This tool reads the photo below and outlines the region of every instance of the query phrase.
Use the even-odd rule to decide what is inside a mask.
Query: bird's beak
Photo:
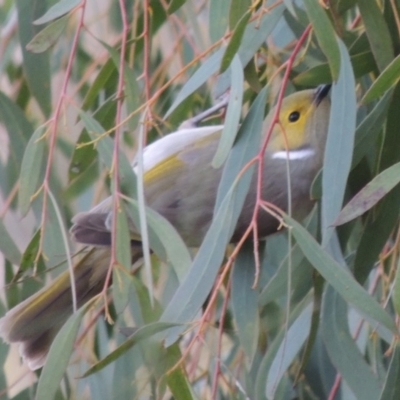
[[[328,84],[324,85],[319,85],[316,89],[314,93],[314,97],[313,101],[316,107],[318,107],[318,106],[321,102],[328,94],[330,90],[331,86],[331,84]]]

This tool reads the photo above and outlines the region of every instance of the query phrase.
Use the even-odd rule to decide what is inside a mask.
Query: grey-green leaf
[[[52,109],[51,98],[51,85],[50,62],[49,53],[45,52],[38,54],[34,54],[27,50],[26,46],[33,38],[40,29],[32,24],[35,18],[46,8],[46,2],[37,2],[21,0],[16,0],[18,12],[18,28],[21,48],[22,48],[24,74],[29,88],[32,94],[39,105],[41,110],[47,118],[50,114]]]
[[[347,203],[338,216],[334,224],[335,226],[339,226],[356,218],[370,209],[375,205],[390,191],[398,184],[400,183],[400,163],[397,163],[380,173]]]
[[[224,55],[221,62],[220,72],[221,74],[229,67],[241,44],[242,39],[248,22],[252,12],[246,12],[240,19],[237,24],[235,28],[232,36],[226,49],[225,50]]]
[[[289,225],[295,239],[303,251],[305,256],[317,271],[324,277],[327,282],[333,286],[336,290],[345,300],[362,313],[378,323],[382,324],[394,333],[398,331],[393,320],[389,315],[362,287],[351,275],[351,274],[332,258],[299,223],[285,214],[284,221]]]
[[[68,17],[64,17],[54,21],[43,29],[38,33],[34,37],[26,46],[27,50],[33,53],[41,53],[49,49],[52,45],[56,43],[59,38],[64,30],[68,22]]]
[[[229,12],[230,0],[210,0],[209,13],[209,34],[212,42],[216,42],[218,40],[223,36],[227,29],[228,25],[228,18]]]
[[[387,91],[396,85],[396,84],[400,79],[400,54],[391,62],[373,83],[365,94],[362,100],[362,103],[366,104],[379,97],[383,95]]]
[[[241,250],[235,262],[232,280],[232,305],[240,342],[250,363],[252,362],[255,352],[257,348],[259,331],[258,300],[258,293],[257,289],[253,288],[255,277],[254,248],[253,243],[247,243]]]
[[[164,118],[166,118],[177,108],[179,104],[196,90],[210,78],[213,74],[217,72],[221,62],[223,55],[223,49],[220,49],[208,58],[197,70],[184,85],[177,96],[175,98],[174,102],[168,110]]]
[[[334,291],[332,287],[328,287],[325,292],[323,301],[322,314],[322,332],[324,341],[329,355],[332,361],[344,379],[358,399],[375,399],[379,398],[380,388],[379,381],[365,361],[362,355],[358,349],[354,340],[349,333],[348,324],[347,309],[346,304],[342,298]]]
[[[0,250],[4,257],[8,260],[15,265],[19,265],[21,261],[21,254],[14,241],[9,234],[8,231],[2,221],[0,219]]]
[[[400,398],[400,383],[399,379],[400,373],[400,345],[397,343],[392,351],[392,355],[391,359],[382,391],[380,395],[379,400],[396,400]]]
[[[179,281],[182,281],[191,263],[191,256],[189,251],[179,234],[169,221],[155,211],[149,208],[146,208],[146,215],[149,231],[149,240],[151,249],[155,252],[160,259],[171,263],[175,271]],[[128,210],[132,218],[136,225],[139,225],[139,219],[138,202],[133,199],[126,200],[129,204]]]
[[[55,4],[46,11],[46,13],[33,22],[37,25],[41,25],[54,20],[60,17],[69,12],[80,4],[82,0],[61,0]]]
[[[392,60],[393,58],[393,46],[388,27],[377,2],[368,0],[358,0],[358,6],[366,29],[367,37],[368,37],[375,60],[380,70],[383,71]]]
[[[225,123],[218,147],[213,159],[212,164],[215,169],[221,167],[226,160],[235,140],[238,129],[241,113],[243,93],[243,69],[239,57],[236,55],[231,64],[231,84],[229,97],[229,101],[226,113]]]
[[[46,145],[46,141],[44,136],[47,128],[44,126],[40,126],[33,134],[27,145],[22,161],[21,167],[19,187],[18,198],[18,205],[21,212],[24,216],[28,212],[32,197],[37,190],[40,176],[42,169],[44,152]]]
[[[192,320],[202,305],[209,293],[214,283],[225,252],[225,248],[231,237],[251,182],[252,168],[243,174],[240,180],[236,181],[237,175],[246,163],[256,155],[259,145],[267,90],[263,90],[257,97],[241,127],[241,134],[226,163],[221,181],[219,186],[214,218],[208,231],[187,275],[162,315],[162,321],[179,322],[188,322]],[[171,330],[168,336],[167,343],[174,343],[183,328]]]
[[[304,4],[309,18],[320,46],[328,60],[333,80],[336,81],[339,75],[341,60],[341,56],[336,38],[336,35],[331,22],[321,4],[318,0],[304,0]]]
[[[81,309],[68,320],[57,335],[51,346],[46,363],[41,373],[35,399],[38,400],[53,400],[58,387],[67,367],[73,348],[74,343],[80,323],[88,306]]]
[[[322,207],[322,226],[323,242],[326,246],[332,232],[332,225],[340,211],[342,206],[348,175],[350,171],[353,153],[355,131],[356,125],[356,108],[355,81],[348,53],[344,44],[338,39],[341,56],[341,62],[339,78],[337,82],[332,88],[332,102],[327,141],[325,151],[323,169],[322,186],[323,190]]]
[[[311,325],[312,305],[310,302],[295,321],[291,325],[287,331],[286,335],[281,344],[271,364],[268,375],[266,386],[266,394],[268,399],[272,400],[276,398],[275,395],[279,382],[285,374],[306,341],[310,331]]]
[[[82,377],[86,377],[92,374],[101,370],[125,353],[134,346],[141,341],[149,338],[157,333],[170,328],[177,325],[172,323],[160,322],[154,322],[156,323],[151,323],[136,330],[133,335],[104,358],[93,366],[88,370],[84,373]]]

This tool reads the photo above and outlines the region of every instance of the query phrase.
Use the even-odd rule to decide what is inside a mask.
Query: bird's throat
[[[295,150],[286,151],[288,150],[283,150],[275,152],[272,155],[272,159],[296,160],[303,160],[308,159],[314,156],[315,154],[315,150],[311,148],[307,147],[308,148],[304,148]]]

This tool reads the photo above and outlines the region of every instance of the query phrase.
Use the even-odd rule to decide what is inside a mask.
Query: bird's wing
[[[195,128],[182,129],[168,135],[154,142],[146,147],[143,152],[143,160],[144,180],[145,186],[153,191],[158,188],[164,191],[168,186],[173,184],[174,176],[181,168],[185,168],[185,163],[189,161],[184,157],[185,151],[196,148],[197,144],[215,135],[219,136],[223,128],[222,125]],[[75,216],[73,220],[73,225],[71,229],[71,234],[76,241],[82,243],[92,245],[111,245],[111,240],[110,233],[112,200],[110,196],[89,211],[80,213]],[[135,173],[138,173],[137,161],[135,159],[132,166]],[[168,181],[168,185],[160,184],[163,181]],[[133,239],[137,239],[133,230]]]

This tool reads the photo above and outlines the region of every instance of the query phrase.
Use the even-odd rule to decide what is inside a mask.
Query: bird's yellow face
[[[275,125],[268,148],[273,152],[280,151],[290,151],[299,149],[310,144],[312,140],[311,136],[314,131],[311,129],[312,123],[318,104],[315,98],[315,90],[308,90],[293,94],[283,100],[279,116],[279,123]],[[271,122],[275,110],[273,109],[269,114],[268,118]]]

